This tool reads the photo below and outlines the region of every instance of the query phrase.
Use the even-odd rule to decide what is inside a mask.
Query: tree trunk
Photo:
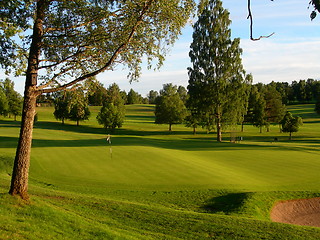
[[[169,124],[169,132],[173,131],[172,130],[172,124]]]
[[[289,139],[291,142],[292,138],[292,132],[290,132],[289,135]]]
[[[16,153],[13,170],[10,189],[9,193],[12,195],[18,195],[24,199],[28,199],[28,179],[30,162],[30,158],[32,139],[33,126],[35,113],[36,103],[36,93],[33,89],[33,87],[29,87],[26,89],[23,109],[21,127],[20,132],[20,136]]]
[[[217,118],[217,140],[218,142],[222,142],[222,138],[221,125],[221,120],[219,115]]]
[[[193,135],[196,135],[196,127],[193,127]]]
[[[19,195],[24,199],[28,199],[28,178],[29,172],[32,137],[33,128],[36,104],[36,99],[39,94],[37,91],[37,81],[39,57],[41,53],[41,49],[43,32],[43,22],[45,15],[45,10],[50,1],[46,0],[37,0],[37,6],[36,15],[33,28],[32,41],[31,43],[28,61],[28,67],[26,73],[26,77],[23,108],[21,124],[20,135],[12,174],[11,185],[9,192],[12,195]]]

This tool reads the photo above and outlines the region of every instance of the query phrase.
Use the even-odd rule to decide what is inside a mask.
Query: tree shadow
[[[0,148],[16,148],[18,144],[18,137],[10,137],[0,136]]]
[[[242,208],[246,201],[253,194],[251,193],[229,193],[229,194],[212,198],[207,201],[201,208],[207,212],[212,213],[221,213],[229,215],[233,213],[239,212],[241,208]]]
[[[106,134],[106,133],[105,129],[101,128],[94,127],[85,125],[78,125],[80,126],[69,124],[64,124],[57,122],[36,122],[34,126],[34,129],[40,129],[55,130],[59,130],[69,132],[81,133],[92,134]]]

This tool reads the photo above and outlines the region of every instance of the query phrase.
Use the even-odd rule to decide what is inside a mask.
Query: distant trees
[[[292,133],[294,132],[298,132],[300,126],[303,124],[302,119],[301,117],[293,117],[291,113],[289,112],[287,112],[284,116],[280,123],[281,123],[282,128],[282,132],[290,133],[289,134],[289,139],[292,140]]]
[[[149,104],[154,104],[156,103],[156,99],[159,95],[160,94],[156,91],[153,90],[149,91],[147,98],[148,96],[148,100]]]
[[[142,103],[142,98],[140,94],[136,92],[132,89],[131,88],[127,95],[127,102],[125,103],[130,104],[138,104]]]
[[[250,92],[248,104],[248,110],[246,115],[245,116],[245,122],[251,123],[254,126],[258,127],[260,130],[261,133],[262,131],[262,127],[266,125],[266,115],[265,110],[266,106],[266,102],[263,96],[258,90],[257,86],[253,85]]]
[[[0,114],[6,116],[14,116],[14,120],[16,121],[16,117],[21,115],[22,113],[22,107],[23,99],[21,95],[17,92],[14,89],[14,82],[12,81],[8,78],[4,79],[6,80],[0,80]]]
[[[250,123],[259,128],[261,133],[263,127],[266,127],[268,132],[270,124],[275,123],[279,124],[283,117],[286,112],[286,106],[282,103],[282,99],[281,95],[277,90],[273,84],[266,85],[260,84],[253,85],[250,92],[248,108],[247,114],[245,116],[245,122]]]
[[[172,125],[174,124],[178,124],[182,123],[187,114],[187,111],[183,101],[180,97],[177,86],[173,86],[175,85],[171,84],[164,84],[162,90],[160,90],[160,96],[156,99],[155,116],[155,123],[160,124],[169,124],[169,131],[173,130],[172,129]]]
[[[73,91],[65,91],[59,94],[56,98],[54,102],[54,105],[55,109],[53,115],[54,113],[55,118],[62,121],[62,124],[64,124],[65,119],[69,119],[73,121],[76,121],[78,127],[80,121],[88,120],[89,116],[90,116],[90,112],[88,104],[88,100],[83,91],[81,88],[80,88]]]
[[[267,131],[269,131],[269,127],[270,123],[279,123],[282,119],[286,112],[286,106],[282,103],[282,99],[280,94],[273,86],[269,85],[264,87],[263,92],[264,98],[266,103],[265,107],[265,111],[266,123]]]
[[[54,107],[55,109],[53,113],[56,119],[62,121],[62,124],[64,124],[66,119],[70,118],[69,117],[71,99],[71,95],[70,92],[63,91],[58,93],[54,101]]]
[[[246,112],[246,105],[248,97],[248,87],[251,83],[251,78],[247,78],[241,62],[241,57],[242,51],[239,46],[240,42],[238,38],[231,40],[231,30],[228,28],[231,23],[229,16],[229,12],[223,8],[221,0],[210,0],[203,10],[194,26],[193,41],[190,47],[191,49],[189,53],[193,67],[188,68],[189,76],[189,83],[188,88],[189,92],[189,104],[191,112],[198,112],[198,116],[202,115],[201,120],[205,124],[207,128],[211,128],[215,124],[217,135],[217,141],[222,141],[222,125],[242,123],[242,119]]]
[[[87,96],[89,105],[94,106],[101,106],[106,96],[106,90],[103,85],[103,84],[99,82],[94,78],[92,79],[88,79],[85,84],[87,91]]]
[[[125,110],[124,101],[121,95],[120,90],[117,84],[113,83],[115,84],[112,85],[108,88],[106,97],[103,102],[103,105],[98,114],[96,118],[99,124],[103,125],[106,130],[110,132],[113,132],[116,127],[121,128],[124,121],[125,115]]]
[[[319,96],[315,105],[315,109],[314,109],[317,114],[320,114],[320,96]]]

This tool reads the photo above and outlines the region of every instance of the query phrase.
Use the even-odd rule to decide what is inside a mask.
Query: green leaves
[[[169,131],[171,131],[171,125],[173,124],[177,124],[182,123],[187,113],[186,108],[183,101],[179,95],[177,86],[173,86],[172,84],[165,84],[160,92],[160,96],[156,99],[155,118],[155,123],[160,124],[169,124]]]
[[[99,124],[103,125],[105,129],[111,132],[113,132],[116,127],[121,128],[125,118],[125,110],[124,101],[121,96],[120,91],[120,90],[117,84],[113,84],[108,88],[107,95],[107,96],[100,111],[96,117]]]
[[[201,119],[205,128],[210,129],[216,124],[218,130],[222,124],[235,124],[241,122],[247,107],[248,89],[248,85],[251,84],[252,79],[246,75],[242,65],[241,58],[242,51],[239,45],[241,40],[237,39],[231,40],[231,30],[228,28],[231,23],[228,11],[223,9],[221,0],[209,0],[206,5],[203,2],[201,14],[194,26],[193,41],[191,45],[189,55],[193,66],[188,68],[189,78],[189,84],[188,88],[190,97],[188,101],[188,107],[192,113],[192,118]]]

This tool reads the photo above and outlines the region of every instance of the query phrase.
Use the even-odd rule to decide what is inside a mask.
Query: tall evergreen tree
[[[248,86],[251,82],[250,78],[247,78],[243,68],[241,59],[242,49],[239,48],[240,39],[231,40],[231,30],[228,28],[231,23],[229,16],[229,12],[223,8],[221,0],[209,0],[194,26],[193,41],[190,47],[191,49],[189,54],[193,66],[188,68],[189,76],[189,85],[188,87],[191,105],[194,107],[193,109],[207,116],[207,127],[212,127],[210,123],[214,122],[217,133],[217,141],[222,141],[222,127],[223,125],[240,123],[246,111],[245,107],[248,97]]]

